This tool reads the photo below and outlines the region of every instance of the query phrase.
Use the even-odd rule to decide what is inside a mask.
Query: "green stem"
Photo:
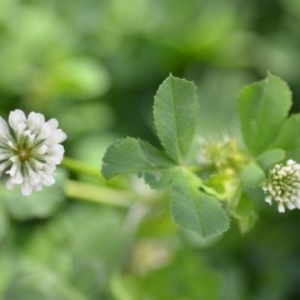
[[[131,192],[127,191],[119,191],[108,187],[95,185],[95,184],[86,183],[73,180],[67,180],[64,186],[65,194],[70,197],[75,199],[88,201],[116,206],[123,207],[128,207],[132,204],[133,200],[137,195]]]
[[[84,174],[97,179],[97,183],[94,184],[90,183],[73,180],[67,180],[64,186],[64,190],[66,195],[72,198],[84,201],[88,201],[124,207],[128,207],[132,204],[134,200],[142,200],[144,203],[153,202],[152,197],[141,197],[138,193],[129,190],[128,182],[118,178],[108,182],[101,174],[99,170],[88,164],[72,158],[64,157],[62,164],[65,168],[78,174]]]
[[[113,187],[117,189],[123,189],[128,185],[122,179],[118,178],[108,181],[102,176],[100,168],[96,168],[90,164],[83,162],[73,158],[68,157],[64,157],[63,161],[62,162],[62,166],[69,170],[78,174],[84,174],[96,179],[98,182],[104,185]]]
[[[95,178],[101,181],[101,182],[105,182],[105,180],[101,174],[100,170],[100,166],[99,165],[99,169],[94,167],[89,164],[72,158],[66,157],[63,158],[62,164],[65,168],[71,171],[73,171],[80,174],[85,174]]]

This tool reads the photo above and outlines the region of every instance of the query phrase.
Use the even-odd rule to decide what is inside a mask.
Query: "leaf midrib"
[[[182,155],[179,143],[179,138],[178,140],[179,134],[178,125],[176,119],[177,121],[177,115],[175,107],[175,96],[173,84],[173,78],[172,78],[170,86],[172,99],[172,106],[173,114],[172,114],[174,121],[174,125],[176,137],[176,145],[177,151],[176,151],[178,155],[178,162],[181,163],[182,163]]]

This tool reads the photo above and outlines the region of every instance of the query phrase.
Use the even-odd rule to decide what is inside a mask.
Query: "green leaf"
[[[192,145],[198,122],[198,99],[195,85],[191,82],[174,77],[171,74],[160,86],[155,97],[154,110],[154,121],[158,136],[167,153],[175,162],[180,163],[186,161],[188,155]]]
[[[226,200],[224,199],[228,198],[228,194],[231,194],[232,186],[231,182],[232,180],[232,176],[228,174],[220,173],[216,173],[209,177],[204,182],[202,189],[209,194],[214,196],[221,200]]]
[[[259,187],[263,182],[266,178],[264,171],[262,169],[257,163],[253,162],[251,163],[249,163],[244,169],[241,174],[241,179],[244,185],[248,186],[249,187]]]
[[[229,227],[229,220],[218,199],[201,191],[192,185],[190,183],[184,174],[180,173],[175,177],[171,192],[171,211],[174,222],[181,227],[194,231],[204,238],[204,239],[225,232]]]
[[[300,134],[299,130],[300,126],[300,114],[295,114],[297,115],[293,115],[286,120],[278,134],[276,134],[276,138],[274,142],[272,143],[272,147],[279,147],[287,151],[286,156],[288,158],[290,158],[299,161],[300,161]]]
[[[150,186],[157,189],[164,187],[170,183],[175,172],[174,165],[163,153],[148,143],[138,139],[132,138],[123,138],[125,139],[120,139],[110,146],[104,156],[102,170],[103,176],[108,179],[120,174],[133,173],[143,177]]]
[[[284,159],[285,157],[285,151],[281,149],[271,149],[273,150],[269,150],[261,154],[257,159],[258,164],[261,166],[264,171],[268,171],[274,164]]]
[[[255,213],[253,202],[244,194],[242,194],[235,212],[233,214],[236,219],[237,219],[240,230],[242,234],[246,233],[252,229],[258,217],[257,216],[256,211]]]
[[[266,79],[262,81],[254,83],[245,87],[241,92],[238,99],[239,109],[239,115],[243,137],[246,145],[252,154],[257,155],[267,149],[270,144],[276,137],[287,115],[292,103],[291,98],[291,91],[285,82],[278,77],[269,74]]]

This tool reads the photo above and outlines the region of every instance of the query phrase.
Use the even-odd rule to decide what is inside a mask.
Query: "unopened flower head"
[[[7,175],[8,179],[6,184],[7,188],[11,189],[16,185],[21,185],[23,195],[30,195],[33,191],[38,191],[42,189],[43,185],[49,186],[55,183],[54,174],[57,165],[61,163],[64,152],[64,148],[60,143],[66,139],[66,134],[60,129],[58,129],[58,120],[52,119],[46,122],[44,116],[39,113],[32,112],[26,117],[23,111],[17,109],[9,114],[8,124],[4,119],[0,117],[0,177]]]
[[[245,156],[239,148],[238,144],[235,139],[232,138],[227,135],[224,135],[219,138],[213,137],[209,139],[205,139],[201,138],[198,139],[199,147],[199,151],[197,161],[201,166],[208,167],[212,170],[216,172],[220,172],[225,173],[229,175],[231,174],[239,173],[242,168],[247,160]]]
[[[281,213],[285,212],[285,207],[291,210],[296,208],[300,209],[300,165],[293,160],[289,160],[284,164],[277,164],[271,169],[268,182],[262,187],[266,195],[265,201],[271,205],[273,200],[278,203],[278,211]]]

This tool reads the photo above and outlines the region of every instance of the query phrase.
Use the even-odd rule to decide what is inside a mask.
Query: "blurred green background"
[[[157,144],[152,123],[152,111],[153,97],[158,86],[169,73],[195,81],[199,87],[201,135],[228,133],[237,135],[236,99],[239,89],[245,84],[263,78],[269,71],[284,78],[292,88],[294,100],[293,111],[300,111],[300,79],[300,2],[296,0],[241,1],[237,0],[84,0],[0,0],[0,114],[6,119],[11,109],[20,108],[26,112],[37,111],[59,120],[60,126],[69,136],[65,143],[67,155],[85,162],[100,171],[103,152],[117,137],[129,136],[140,137]],[[275,208],[259,202],[255,204],[260,217],[250,234],[241,235],[233,220],[229,232],[219,239],[203,242],[194,234],[180,230],[170,221],[168,194],[151,191],[139,179],[128,177],[124,185],[136,191],[135,199],[130,206],[103,204],[112,200],[111,188],[117,193],[117,198],[125,203],[131,196],[125,191],[115,189],[99,179],[61,169],[58,173],[57,184],[28,198],[21,197],[18,191],[7,191],[1,185],[0,218],[0,300],[111,300],[191,300],[206,299],[239,300],[243,299],[268,300],[300,300],[300,216],[298,210],[279,215]],[[84,187],[76,186],[76,179],[104,189],[84,198]],[[88,202],[94,196],[99,203]]]

